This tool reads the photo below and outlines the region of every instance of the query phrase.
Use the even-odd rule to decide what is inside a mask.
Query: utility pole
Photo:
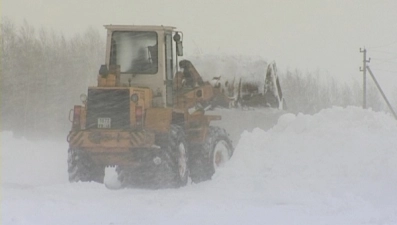
[[[365,109],[367,108],[366,99],[366,74],[367,68],[366,63],[368,63],[370,62],[370,58],[368,61],[366,58],[366,52],[367,52],[365,48],[362,50],[360,47],[360,52],[363,53],[363,65],[362,69],[360,66],[360,71],[364,72],[363,73],[363,108]]]

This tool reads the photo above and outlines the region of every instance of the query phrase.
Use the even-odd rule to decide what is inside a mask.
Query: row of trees
[[[85,33],[68,38],[53,30],[41,29],[37,31],[25,21],[21,26],[17,26],[7,18],[3,18],[1,24],[1,99],[2,130],[12,130],[18,136],[29,136],[36,135],[41,137],[44,135],[65,134],[70,127],[70,123],[67,121],[69,109],[78,102],[80,93],[86,92],[86,87],[95,82],[97,71],[104,60],[104,42],[96,29],[88,29]]]
[[[293,71],[295,72],[288,71],[284,74],[280,74],[283,93],[287,103],[289,111],[296,113],[300,112],[310,114],[316,113],[322,109],[334,106],[340,106],[344,107],[349,106],[362,106],[363,98],[363,93],[362,84],[357,81],[342,84],[334,79],[333,77],[323,77],[318,74],[303,74],[299,71]],[[373,82],[369,81],[367,85],[367,107],[377,111],[388,110],[378,90]],[[397,107],[397,98],[394,98],[395,104]]]
[[[79,95],[86,92],[87,86],[96,84],[96,77],[99,67],[104,61],[104,40],[96,29],[88,29],[82,34],[66,37],[60,33],[52,30],[41,29],[37,30],[26,22],[19,26],[4,17],[1,24],[1,118],[2,122],[1,129],[13,131],[15,135],[32,137],[55,136],[65,137],[71,125],[68,119],[68,113],[72,106],[79,103]],[[334,105],[343,106],[362,104],[362,91],[359,83],[341,85],[332,78],[322,79],[319,75],[303,74],[297,71],[280,74],[282,88],[290,112],[316,113],[320,110]],[[259,71],[263,71],[266,64],[243,57],[219,56],[219,60],[215,60],[211,57],[202,57],[211,62],[200,64],[198,59],[198,67],[206,67],[211,71],[218,70],[219,74],[247,72],[254,75]],[[376,110],[380,110],[384,107],[377,91],[374,87],[370,87],[368,99],[369,106]],[[226,62],[223,68],[220,62]],[[397,106],[397,99],[393,100]],[[230,73],[230,68],[234,69]],[[230,65],[226,65],[228,61]]]

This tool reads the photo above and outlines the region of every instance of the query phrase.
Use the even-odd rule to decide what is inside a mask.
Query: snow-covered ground
[[[198,184],[191,184],[179,189],[149,190],[126,189],[114,191],[106,189],[104,185],[93,183],[68,183],[66,159],[67,142],[52,142],[48,140],[34,142],[14,138],[10,132],[2,132],[1,161],[1,210],[2,224],[178,224],[300,224],[304,225],[335,224],[397,224],[397,122],[388,115],[354,107],[326,109],[312,116],[287,114],[282,115],[275,126],[265,132],[267,118],[256,118],[257,128],[242,132],[239,140],[234,142],[236,146],[235,153],[231,161],[215,174],[212,180]],[[242,114],[224,124],[235,133],[255,124],[244,122],[244,113],[255,114],[254,112],[239,112]],[[112,181],[114,174],[112,170],[108,168],[105,180]]]

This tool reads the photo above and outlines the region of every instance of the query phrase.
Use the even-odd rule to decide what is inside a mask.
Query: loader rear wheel
[[[207,138],[203,144],[194,147],[194,152],[192,152],[192,157],[190,165],[191,171],[191,177],[192,181],[196,183],[204,181],[211,179],[214,173],[228,161],[229,161],[233,153],[233,148],[232,143],[225,130],[218,127],[209,127]]]
[[[175,125],[171,125],[169,133],[157,136],[156,144],[160,146],[160,149],[151,149],[154,151],[144,150],[139,154],[138,158],[141,159],[141,165],[136,167],[125,167],[125,168],[118,166],[116,169],[121,188],[127,187],[136,188],[154,189],[171,188],[176,188],[184,186],[187,184],[189,175],[188,158],[188,150],[183,129],[179,126]]]
[[[100,183],[103,183],[105,172],[104,168],[96,165],[80,150],[74,149],[68,149],[68,166],[69,182],[88,182],[92,181]]]
[[[188,150],[187,145],[185,139],[185,135],[183,130],[180,126],[176,125],[171,125],[171,130],[170,135],[171,139],[170,146],[172,152],[171,155],[173,155],[175,159],[174,171],[176,175],[174,180],[175,182],[175,186],[178,187],[185,186],[187,183],[189,175],[188,160]]]

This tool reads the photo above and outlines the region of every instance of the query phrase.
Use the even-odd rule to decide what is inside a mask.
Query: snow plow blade
[[[286,106],[283,96],[279,79],[277,73],[277,68],[275,63],[270,63],[267,67],[266,73],[263,80],[257,80],[253,81],[245,78],[235,78],[232,80],[221,81],[221,77],[214,77],[211,83],[215,89],[214,91],[216,95],[213,101],[213,107],[218,107],[231,108],[235,107],[250,108],[267,107],[285,110]]]

